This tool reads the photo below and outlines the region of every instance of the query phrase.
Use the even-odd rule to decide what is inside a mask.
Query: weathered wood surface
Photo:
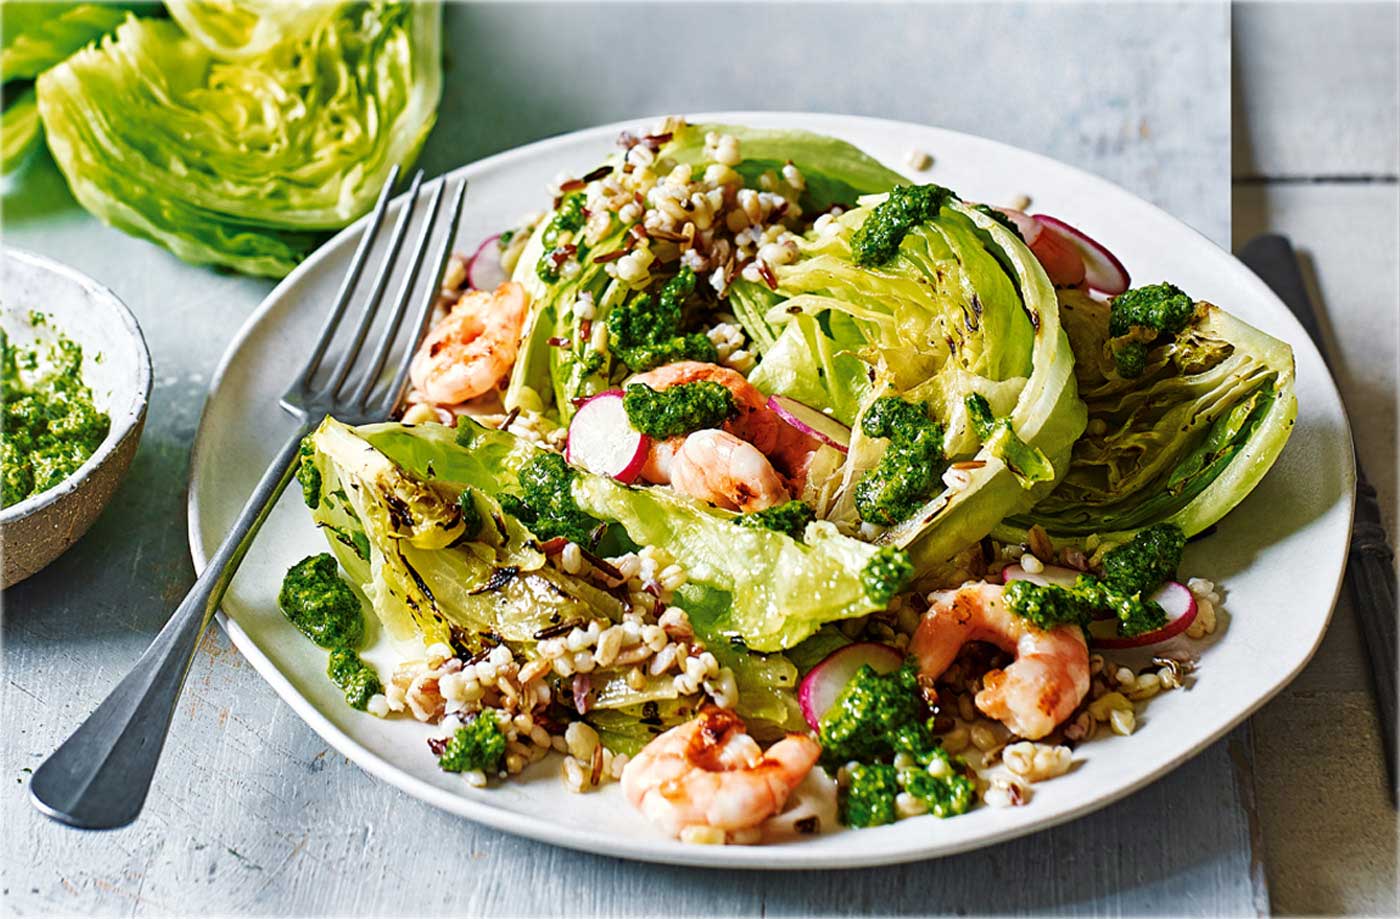
[[[1353,182],[1365,178],[1394,180],[1400,170],[1400,133],[1396,130],[1400,63],[1397,59],[1398,5],[1390,0],[1376,2],[1242,3],[1235,5],[1233,160],[1235,174],[1243,178],[1300,181],[1329,177]]]
[[[1302,254],[1305,279],[1328,314],[1327,332],[1337,380],[1347,404],[1360,457],[1379,495],[1390,534],[1397,534],[1396,443],[1397,325],[1400,321],[1400,269],[1394,255],[1400,247],[1399,126],[1396,92],[1400,6],[1385,4],[1238,6],[1234,13],[1236,60],[1234,240],[1237,245],[1266,230],[1289,234]],[[1384,790],[1385,774],[1366,660],[1354,613],[1344,592],[1332,626],[1308,669],[1252,720],[1258,753],[1254,764],[1272,909],[1281,914],[1397,914],[1395,814]]]
[[[439,813],[371,779],[328,748],[283,705],[219,632],[205,638],[144,817],[132,829],[87,836],[49,824],[30,810],[23,791],[27,774],[99,700],[138,655],[191,581],[182,490],[192,436],[209,375],[235,329],[271,285],[184,266],[156,248],[101,226],[74,205],[49,163],[42,163],[5,201],[6,241],[72,261],[115,289],[142,319],[157,367],[150,422],[130,478],[96,528],[54,567],[5,595],[2,774],[15,780],[0,802],[4,838],[0,905],[21,915],[364,914],[378,915],[827,914],[962,912],[1245,914],[1266,909],[1250,837],[1248,736],[1242,732],[1124,802],[1072,824],[986,851],[898,869],[806,875],[730,874],[632,864],[519,840]],[[1228,14],[1213,6],[613,6],[579,6],[459,6],[449,9],[449,77],[440,124],[423,159],[431,172],[549,134],[647,112],[737,108],[841,111],[929,122],[1000,138],[1088,168],[1147,196],[1224,243],[1228,234]]]

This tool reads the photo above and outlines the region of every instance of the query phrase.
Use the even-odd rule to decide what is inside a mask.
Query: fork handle
[[[302,438],[314,427],[308,418],[280,450],[242,510],[239,517],[179,607],[131,671],[76,731],[34,773],[29,784],[33,803],[46,817],[82,829],[115,829],[131,823],[141,812],[172,720],[175,705],[201,637],[255,535],[292,477]]]

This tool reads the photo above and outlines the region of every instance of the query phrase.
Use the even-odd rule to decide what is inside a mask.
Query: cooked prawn
[[[770,461],[788,478],[791,490],[795,494],[800,494],[805,486],[812,462],[821,444],[816,438],[779,419],[780,425],[775,447],[769,454]]]
[[[644,464],[639,474],[644,481],[654,484],[671,484],[671,465],[685,440],[685,435],[680,435],[661,440],[653,440]]]
[[[818,742],[802,734],[790,734],[764,751],[748,733],[742,719],[733,711],[710,705],[703,708],[697,717],[654,738],[624,769],[620,784],[629,801],[646,816],[676,837],[687,827],[712,827],[730,832],[757,826],[782,810],[790,793],[802,782],[820,757]]]
[[[734,397],[737,409],[737,417],[726,423],[724,429],[751,443],[762,453],[768,454],[777,446],[781,427],[787,427],[767,405],[766,397],[741,374],[734,370],[714,364],[695,361],[681,361],[659,367],[631,378],[628,383],[642,383],[658,391],[682,384],[704,381],[716,382],[729,390]]]
[[[791,496],[783,479],[763,454],[753,445],[726,431],[707,429],[688,434],[669,463],[670,486],[676,491],[729,510],[748,512],[760,510],[786,502]]]
[[[992,670],[983,676],[983,689],[975,696],[976,707],[1020,736],[1032,740],[1046,736],[1075,710],[1088,692],[1090,681],[1088,653],[1082,630],[1076,625],[1063,625],[1050,630],[1041,629],[1005,608],[1002,585],[976,582],[930,595],[931,606],[915,632],[909,650],[919,659],[921,675],[935,680],[952,664],[963,644],[974,641],[986,641],[1016,655],[1015,661],[1004,670]]]
[[[414,357],[410,367],[410,375],[414,388],[428,401],[442,405],[458,404],[488,392],[512,369],[516,359],[529,301],[522,284],[506,281],[493,292],[469,291],[452,308],[449,313],[430,330]]]

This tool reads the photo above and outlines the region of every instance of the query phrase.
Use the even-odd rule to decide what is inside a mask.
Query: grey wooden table
[[[1131,798],[1072,824],[978,853],[897,869],[803,875],[731,874],[640,865],[550,848],[450,818],[372,780],[330,749],[291,713],[216,630],[197,658],[145,816],[129,830],[81,835],[42,821],[24,800],[26,773],[71,730],[136,658],[193,578],[186,545],[183,485],[191,441],[211,370],[234,332],[271,285],[184,266],[160,250],[102,227],[73,204],[52,166],[42,161],[4,201],[5,242],[54,254],[115,288],[141,318],[157,367],[150,421],[130,478],[91,533],[55,566],[5,595],[0,773],[16,780],[0,801],[0,908],[16,914],[149,915],[212,914],[825,915],[960,912],[1248,914],[1269,908],[1260,864],[1271,864],[1258,827],[1293,836],[1302,824],[1291,795],[1262,817],[1254,802],[1256,770],[1268,768],[1277,788],[1290,768],[1316,779],[1328,768],[1313,737],[1289,752],[1263,737],[1267,765],[1243,730]],[[1004,139],[1104,174],[1158,203],[1224,244],[1230,240],[1229,10],[1218,6],[613,6],[603,15],[584,5],[452,6],[448,16],[448,90],[423,163],[433,173],[538,137],[643,113],[731,108],[831,110],[933,123]],[[1296,899],[1284,908],[1384,910],[1378,869],[1358,867],[1355,843],[1340,838],[1320,857],[1337,881],[1332,899]],[[1327,719],[1328,697],[1307,724],[1290,705],[1280,715],[1284,731],[1306,725],[1365,759],[1365,735],[1354,718],[1349,734]],[[1355,637],[1327,649],[1347,678],[1323,689],[1366,715]],[[1352,790],[1315,784],[1309,807],[1339,835]],[[1376,813],[1359,801],[1349,823],[1364,827],[1377,861],[1386,857]],[[1376,224],[1394,205],[1393,165],[1389,199],[1373,199]],[[1298,882],[1271,870],[1276,889],[1293,890]],[[1296,869],[1302,849],[1280,845]],[[1385,295],[1383,283],[1357,292]]]
[[[1389,533],[1397,535],[1396,445],[1397,325],[1400,321],[1400,228],[1400,116],[1396,85],[1400,82],[1400,8],[1395,3],[1246,5],[1235,10],[1234,194],[1233,237],[1236,246],[1267,230],[1290,234],[1300,249],[1313,297],[1327,307],[1338,382],[1349,409],[1356,447],[1379,494]],[[1344,593],[1326,638],[1304,673],[1252,719],[1256,744],[1255,774],[1269,888],[1275,910],[1288,913],[1396,915],[1396,815],[1386,800],[1382,761],[1365,657],[1352,609]]]

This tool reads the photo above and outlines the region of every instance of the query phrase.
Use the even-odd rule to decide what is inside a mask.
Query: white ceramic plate
[[[1137,734],[1082,745],[1073,772],[1040,786],[1028,806],[1008,809],[981,807],[955,819],[915,818],[877,829],[837,831],[787,844],[756,847],[688,846],[666,839],[627,806],[616,783],[588,796],[566,792],[553,759],[536,766],[524,779],[481,791],[438,769],[424,742],[429,728],[407,720],[381,720],[349,709],[325,676],[325,654],[306,641],[279,613],[274,597],[287,566],[326,547],[292,488],[267,522],[224,601],[221,621],[237,646],[284,699],[324,739],[366,770],[428,803],[500,829],[577,849],[648,861],[749,868],[829,868],[884,864],[951,854],[1032,832],[1100,808],[1161,776],[1210,744],[1280,690],[1306,663],[1324,633],[1339,586],[1352,510],[1353,480],[1350,436],[1339,397],[1318,353],[1278,299],[1244,266],[1181,222],[1102,179],[1000,143],[940,129],[853,117],[800,114],[728,113],[692,119],[802,128],[844,138],[889,164],[899,164],[911,147],[937,152],[937,165],[918,179],[946,184],[970,200],[1003,201],[1032,191],[1037,209],[1067,219],[1113,249],[1141,283],[1167,278],[1292,344],[1297,357],[1298,422],[1279,464],[1213,536],[1189,547],[1182,571],[1215,579],[1227,589],[1228,624],[1206,650],[1194,689],[1161,695],[1145,709]],[[290,426],[275,401],[310,342],[360,235],[359,223],[333,239],[278,286],[233,342],[214,381],[195,444],[189,504],[190,536],[196,567],[202,568]],[[649,125],[656,119],[639,119],[546,140],[461,168],[472,184],[458,245],[469,251],[482,239],[546,204],[544,185],[562,170],[581,175],[608,154],[620,129]]]

